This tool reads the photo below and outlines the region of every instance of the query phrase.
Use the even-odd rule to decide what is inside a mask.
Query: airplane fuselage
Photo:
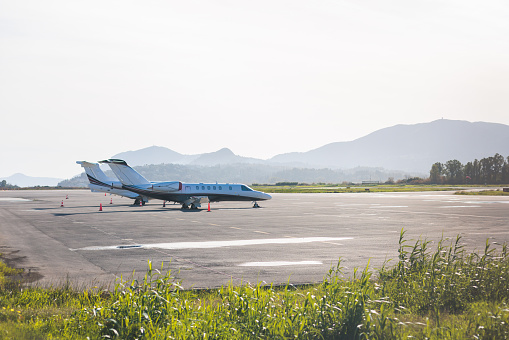
[[[126,164],[125,160],[113,159],[98,162],[108,164],[123,185],[118,189],[124,189],[136,193],[145,197],[181,203],[184,210],[190,207],[193,209],[200,207],[201,203],[208,202],[233,201],[255,201],[254,207],[258,207],[256,201],[272,199],[272,197],[265,193],[254,190],[243,184],[217,183],[185,183],[178,181],[156,182],[151,182]]]
[[[196,202],[199,197],[202,203],[207,200],[211,202],[230,201],[258,201],[271,199],[271,196],[265,193],[254,190],[243,184],[215,183],[193,183],[171,182],[155,182],[148,185],[127,185],[123,184],[121,188],[149,197],[168,201],[172,201],[187,204],[187,202]]]

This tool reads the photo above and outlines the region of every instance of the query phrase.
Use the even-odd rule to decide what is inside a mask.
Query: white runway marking
[[[509,203],[509,201],[466,201],[463,203],[472,204],[490,204],[505,203]]]
[[[133,245],[96,246],[73,249],[70,250],[109,250],[134,248],[153,249],[155,248],[160,249],[171,249],[175,250],[182,249],[198,249],[215,248],[237,246],[263,245],[266,244],[295,244],[317,242],[322,242],[344,240],[349,240],[354,239],[351,237],[309,237],[305,238],[290,238],[268,239],[237,240],[221,241],[186,242],[166,243],[145,244]]]
[[[482,206],[470,205],[468,206],[441,206],[437,208],[471,208],[475,207],[478,208]]]
[[[271,262],[249,262],[240,264],[237,266],[256,267],[267,267],[280,266],[301,265],[320,265],[324,264],[320,261],[296,261],[292,262],[288,261],[275,261]]]
[[[369,207],[372,208],[408,208],[408,206],[371,206],[373,207]]]
[[[20,201],[33,201],[29,199],[19,198],[2,197],[1,198],[0,196],[0,201],[13,201],[11,202]]]

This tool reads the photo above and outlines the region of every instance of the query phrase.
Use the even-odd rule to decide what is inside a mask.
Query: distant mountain
[[[193,165],[212,166],[220,164],[226,164],[249,163],[255,163],[257,164],[264,163],[264,160],[258,159],[239,156],[234,154],[231,150],[227,148],[223,148],[215,152],[210,153],[206,153],[201,155],[190,163]]]
[[[187,164],[200,156],[201,155],[184,155],[167,148],[158,146],[149,147],[134,151],[129,151],[120,153],[113,156],[110,158],[122,159],[132,166],[136,166],[150,164],[172,163],[181,164]]]
[[[137,166],[153,164],[187,164],[209,166],[221,164],[252,163],[263,163],[263,160],[235,155],[230,149],[226,148],[221,149],[215,152],[193,155],[184,155],[167,148],[158,146],[152,146],[140,150],[123,152],[110,157],[113,158],[122,159],[132,166]]]
[[[259,164],[299,168],[332,169],[350,169],[359,167],[378,168],[414,173],[427,174],[434,163],[456,159],[463,163],[492,156],[496,153],[509,156],[509,125],[481,122],[472,122],[442,119],[426,123],[407,125],[398,125],[382,129],[352,141],[331,143],[307,152],[295,152],[277,155],[268,160],[244,157],[234,154],[228,147],[214,152],[195,155],[185,155],[164,147],[154,146],[134,151],[123,152],[111,157],[125,160],[132,166],[156,164],[175,164],[201,166],[208,166],[242,164]]]
[[[268,161],[273,164],[297,165],[303,167],[326,167],[346,169],[358,166],[377,167],[407,171],[428,172],[434,162],[445,162],[449,160],[456,159],[463,163],[491,156],[498,153],[504,156],[509,156],[509,126],[501,124],[480,122],[472,122],[442,119],[431,122],[412,125],[398,125],[376,131],[364,137],[348,142],[338,142],[329,144],[307,152],[298,152],[276,155]]]
[[[0,178],[0,181],[5,180],[7,183],[21,187],[45,186],[56,186],[63,179],[59,178],[37,177],[33,177],[25,175],[20,173],[17,173],[7,177]]]

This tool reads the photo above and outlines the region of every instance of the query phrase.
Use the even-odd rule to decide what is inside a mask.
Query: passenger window
[[[196,186],[196,190],[199,190],[199,186]]]
[[[207,190],[210,190],[210,186],[207,186]]]
[[[232,187],[230,185],[229,190],[232,190]]]
[[[202,190],[205,190],[205,186],[202,186]]]
[[[216,190],[216,186],[213,186],[213,190]]]
[[[219,186],[219,190],[222,190],[222,188],[223,187]]]

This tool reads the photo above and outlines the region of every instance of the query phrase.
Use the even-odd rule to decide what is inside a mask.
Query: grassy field
[[[324,275],[323,284],[296,287],[292,285],[277,287],[271,285],[243,286],[230,286],[204,291],[183,290],[167,271],[154,269],[150,265],[143,281],[120,280],[112,291],[97,288],[83,291],[76,291],[67,286],[47,289],[24,287],[20,283],[4,281],[0,290],[0,339],[208,339],[452,339],[509,339],[509,257],[505,246],[487,244],[480,253],[465,253],[459,237],[454,240],[443,240],[433,245],[426,240],[407,241],[402,230],[399,245],[399,258],[374,273],[367,267],[348,279],[342,277],[340,261]]]
[[[348,186],[340,185],[273,185],[252,185],[253,189],[269,193],[357,193],[380,192],[411,192],[434,191],[457,191],[466,187],[464,186],[454,186],[432,185],[384,185],[371,185],[367,186],[357,185]]]
[[[496,196],[509,196],[509,192],[505,192],[499,189],[497,190],[490,190],[470,191],[459,191],[454,194],[461,195],[477,195]]]

